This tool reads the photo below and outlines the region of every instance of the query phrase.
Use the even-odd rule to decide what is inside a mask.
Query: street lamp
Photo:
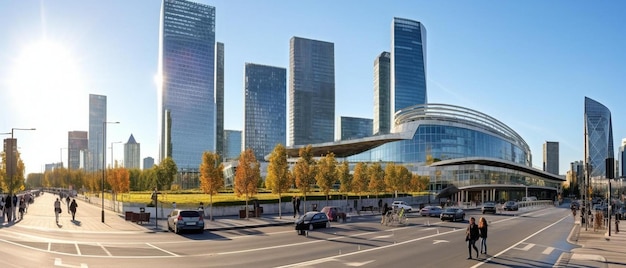
[[[10,162],[11,166],[10,185],[9,193],[11,197],[13,194],[13,186],[14,188],[13,182],[13,178],[15,174],[16,169],[17,169],[15,161],[16,161],[16,156],[15,154],[17,150],[17,145],[14,138],[14,131],[17,130],[36,130],[36,128],[12,128],[11,131],[11,157]]]
[[[118,141],[116,142],[111,142],[111,168],[115,167],[114,164],[114,146],[112,145],[122,143],[122,141]]]
[[[104,204],[104,187],[105,183],[104,183],[106,175],[106,124],[118,124],[121,122],[111,122],[103,121],[103,157],[102,162],[103,160],[102,175],[102,191],[101,208],[102,206],[101,215],[102,223],[106,222],[105,221]]]

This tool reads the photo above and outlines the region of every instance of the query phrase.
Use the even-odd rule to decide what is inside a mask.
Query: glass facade
[[[107,119],[107,97],[102,95],[89,94],[89,120],[88,163],[88,170],[94,172],[103,169],[104,150],[103,152],[104,142],[104,123]]]
[[[251,148],[255,155],[256,159],[262,161],[265,155],[269,155],[277,144],[285,145],[286,139],[286,69],[282,68],[249,63],[245,63],[244,100],[244,148]]]
[[[552,174],[559,175],[559,142],[548,142],[550,141],[544,143],[543,148],[543,170]]]
[[[401,18],[394,18],[392,25],[392,36],[391,57],[390,61],[391,67],[391,111],[394,113],[406,107],[427,103],[426,70],[426,29],[420,22]]]
[[[215,79],[215,86],[216,108],[216,153],[223,158],[224,156],[224,44],[217,41],[216,46]]]
[[[81,163],[85,164],[85,159],[81,159],[81,151],[85,152],[88,148],[88,131],[69,131],[68,134],[68,168],[71,170],[77,170],[85,167],[81,167]]]
[[[150,157],[147,157],[143,159],[143,168],[144,170],[152,168],[154,165],[154,158]]]
[[[584,127],[585,131],[585,162],[591,164],[591,171],[590,176],[593,178],[606,178],[606,164],[605,162],[607,158],[614,158],[612,127],[612,122],[610,110],[600,103],[590,98],[585,97]]]
[[[238,159],[242,151],[242,131],[232,130],[225,130],[225,138],[224,142],[225,146],[225,161],[230,161]]]
[[[371,119],[363,118],[347,117],[341,116],[340,120],[338,125],[339,131],[337,131],[338,136],[338,140],[345,140],[362,138],[371,136],[372,130],[373,120]]]
[[[136,142],[136,141],[133,135],[131,134],[126,144],[124,144],[124,161],[123,166],[128,169],[140,169],[140,144]]]
[[[620,150],[618,158],[619,164],[619,176],[623,178],[626,178],[626,163],[624,162],[626,159],[626,139],[623,139],[622,141],[622,145],[621,145],[619,150]]]
[[[332,43],[296,37],[292,37],[290,41],[289,114],[289,145],[302,145],[328,142],[332,142],[334,138],[335,102],[335,85],[334,44]]]
[[[179,169],[192,170],[198,170],[203,151],[215,151],[216,145],[216,105],[214,85],[215,45],[215,8],[207,5],[181,0],[163,0],[161,15],[159,54],[160,101],[161,118],[159,125],[161,138],[160,153],[161,160],[168,156],[172,157]]]
[[[382,52],[376,59],[374,63],[374,108],[373,131],[373,135],[386,134],[390,132],[391,113],[390,100],[390,52]]]

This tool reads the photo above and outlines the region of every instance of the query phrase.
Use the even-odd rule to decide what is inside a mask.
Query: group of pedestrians
[[[16,220],[21,220],[28,209],[29,204],[33,201],[32,195],[28,194],[24,194],[19,196],[19,197],[15,194],[11,195],[7,195],[5,198],[0,198],[0,210],[2,211],[1,215],[7,223],[13,222]]]
[[[65,200],[66,206],[67,204],[67,209],[68,213],[72,215],[72,221],[75,221],[75,217],[78,205],[77,204],[75,199],[71,199],[68,194]],[[54,203],[54,210],[56,222],[58,225],[59,221],[59,218],[62,212],[61,203],[61,198],[56,198],[55,202]]]
[[[472,259],[472,247],[476,252],[476,258],[480,257],[478,249],[475,244],[479,238],[481,238],[480,251],[481,254],[487,254],[487,246],[486,242],[487,238],[488,226],[486,219],[483,217],[480,218],[478,224],[475,223],[475,218],[471,216],[466,232],[466,240],[468,244],[468,251],[469,255],[467,259]]]

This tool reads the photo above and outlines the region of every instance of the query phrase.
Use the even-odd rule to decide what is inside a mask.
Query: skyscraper
[[[160,147],[160,156],[161,160],[169,156],[173,158],[179,169],[198,170],[203,151],[215,151],[216,145],[216,106],[214,86],[215,45],[215,8],[207,5],[181,0],[163,0],[161,12],[158,76],[161,80],[158,85],[160,93],[159,106],[161,117],[159,124],[161,142]]]
[[[372,131],[373,119],[341,116],[339,119],[337,135],[336,140],[345,140],[362,138],[371,136]]]
[[[224,156],[225,161],[230,161],[238,159],[242,151],[242,131],[232,130],[225,130],[224,135],[225,133],[224,145],[225,143],[225,158]]]
[[[216,45],[215,58],[216,58],[215,65],[215,86],[216,108],[216,152],[223,160],[224,156],[224,44],[217,41]]]
[[[81,159],[81,151],[84,151],[88,149],[88,131],[68,131],[68,168],[71,170],[76,170],[81,168],[81,163],[85,163],[85,159]]]
[[[295,37],[290,38],[289,95],[289,137],[288,146],[312,144],[333,141],[334,135],[335,105],[335,82],[334,59],[334,43]]]
[[[243,132],[244,148],[250,148],[255,152],[255,157],[259,160],[263,160],[265,155],[269,155],[277,144],[285,145],[286,141],[286,68],[268,66],[250,63],[245,63],[244,100],[244,130]]]
[[[620,177],[626,177],[626,163],[624,162],[626,159],[626,138],[624,138],[623,140],[622,138],[622,143],[620,147],[620,151],[618,159],[620,168],[618,173]]]
[[[391,86],[391,115],[390,122],[394,122],[393,115],[399,110],[414,105],[427,103],[426,70],[426,30],[421,22],[395,17],[392,23],[392,41],[390,58],[391,72],[391,76],[390,80]]]
[[[136,141],[133,135],[131,134],[126,144],[124,144],[124,167],[128,169],[140,169],[140,144],[136,142]]]
[[[88,157],[88,170],[94,172],[103,169],[104,147],[104,125],[107,119],[107,97],[102,95],[89,94],[89,124]]]
[[[584,125],[585,135],[585,163],[589,163],[591,166],[591,171],[590,175],[592,178],[601,179],[606,177],[606,164],[605,162],[607,158],[614,158],[614,153],[612,129],[612,122],[610,110],[600,103],[590,98],[585,97]]]
[[[154,158],[150,157],[145,157],[143,160],[143,168],[144,170],[152,168],[154,165]]]
[[[543,145],[543,170],[552,174],[559,175],[559,142],[554,142],[546,141]]]
[[[390,52],[382,52],[376,59],[374,63],[374,107],[373,130],[373,135],[382,134],[386,134],[390,132],[391,109],[390,104]]]

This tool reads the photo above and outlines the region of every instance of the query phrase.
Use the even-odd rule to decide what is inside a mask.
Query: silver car
[[[168,230],[175,232],[177,234],[184,230],[192,230],[201,233],[204,231],[204,220],[203,216],[200,211],[196,210],[173,209],[168,218]]]

